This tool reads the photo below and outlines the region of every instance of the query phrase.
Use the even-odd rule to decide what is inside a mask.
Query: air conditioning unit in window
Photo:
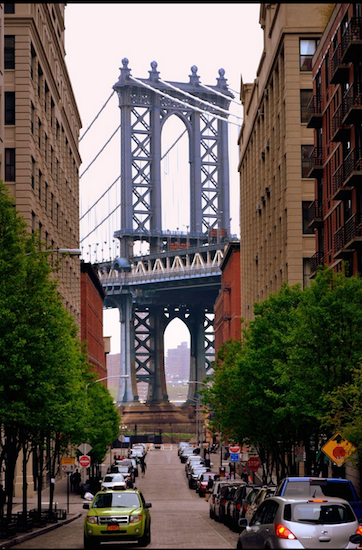
[[[255,254],[254,258],[255,262],[258,262],[258,254]]]
[[[265,193],[268,195],[270,195],[270,188],[271,187],[267,186],[265,188]]]
[[[261,155],[261,160],[263,160],[264,162],[265,158],[265,151],[261,151],[260,157]]]
[[[262,109],[258,109],[258,117],[259,117],[263,118],[264,116],[264,110]]]
[[[268,151],[270,147],[270,142],[268,138],[265,143],[265,147]]]
[[[258,203],[257,205],[256,203],[256,211],[260,212],[262,209],[262,205]]]

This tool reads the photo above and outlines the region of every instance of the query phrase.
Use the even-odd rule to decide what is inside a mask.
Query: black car
[[[231,500],[229,501],[227,521],[229,528],[233,530],[239,530],[239,526],[238,523],[239,519],[245,516],[245,507],[249,505],[253,498],[257,493],[261,486],[252,484],[239,485],[234,492]]]

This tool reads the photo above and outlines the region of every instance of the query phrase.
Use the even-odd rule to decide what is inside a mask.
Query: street
[[[143,493],[146,501],[152,503],[151,514],[151,544],[146,548],[153,549],[223,549],[236,548],[238,534],[233,532],[224,525],[209,518],[209,504],[204,498],[200,498],[196,492],[188,488],[184,465],[180,461],[177,454],[177,445],[171,450],[159,450],[149,451],[146,457],[147,468],[145,478],[139,476],[136,480],[136,485]],[[86,511],[84,509],[82,517],[49,532],[18,545],[17,548],[48,549],[83,549],[83,524]],[[108,543],[102,546],[109,548],[130,548],[138,545],[135,543],[122,543],[115,545]],[[219,455],[211,455],[211,459],[214,464],[212,470],[217,471]]]

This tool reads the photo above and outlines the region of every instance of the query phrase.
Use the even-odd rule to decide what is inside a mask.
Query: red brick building
[[[222,272],[221,279],[221,288],[217,299],[214,306],[214,334],[215,338],[214,342],[215,354],[220,349],[221,345],[230,339],[239,340],[241,335],[241,296],[240,273],[240,241],[236,242],[231,242],[228,246],[222,263],[220,267]]]
[[[311,259],[311,276],[315,275],[318,265],[330,265],[337,271],[343,269],[343,260],[348,261],[347,274],[351,275],[362,271],[362,186],[362,48],[361,3],[343,3],[335,5],[313,58],[313,96],[308,127],[314,128],[314,151],[310,158],[310,168],[309,177],[315,178],[315,200],[310,206],[309,211],[310,227],[314,227],[316,238],[316,253]]]
[[[105,293],[95,270],[91,264],[81,261],[81,340],[87,342],[88,361],[101,378],[107,378],[106,353],[103,335],[103,305]],[[107,386],[107,381],[102,382]]]

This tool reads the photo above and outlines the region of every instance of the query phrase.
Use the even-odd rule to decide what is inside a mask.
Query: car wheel
[[[215,519],[215,515],[212,509],[210,508],[209,512],[209,516],[211,519]]]
[[[84,534],[84,548],[87,550],[98,548],[100,547],[100,543],[97,541],[93,539],[91,539],[87,538]]]
[[[147,532],[145,532],[143,536],[139,539],[138,544],[139,547],[146,547],[151,541],[151,533],[149,529]]]

